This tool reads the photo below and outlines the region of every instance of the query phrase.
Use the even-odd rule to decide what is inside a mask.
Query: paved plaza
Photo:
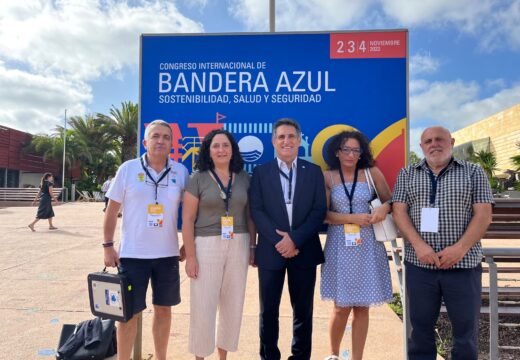
[[[75,323],[92,318],[89,307],[86,274],[103,269],[102,235],[103,203],[76,202],[55,206],[55,216],[54,224],[59,230],[50,231],[46,219],[35,224],[36,232],[31,232],[27,225],[35,217],[36,207],[0,207],[0,230],[2,237],[0,244],[0,360],[12,360],[53,359],[62,325],[66,323]],[[387,305],[371,309],[370,326],[365,353],[365,359],[403,360],[403,336],[402,323]],[[228,359],[258,359],[258,311],[259,307],[257,275],[256,269],[249,268],[245,305],[239,349],[236,353],[231,353]],[[173,321],[169,347],[169,359],[193,359],[187,350],[189,323],[189,281],[181,266],[181,304],[173,309]],[[328,353],[328,321],[332,303],[321,301],[319,297],[319,275],[314,304],[313,360],[322,360]],[[288,293],[285,288],[280,311],[280,339],[279,343],[283,359],[289,355],[291,336],[291,310]],[[143,359],[154,359],[151,335],[151,312],[146,309],[143,318]],[[350,329],[348,329],[341,348],[344,354],[350,349]],[[394,292],[398,288],[394,277]],[[218,359],[215,354],[207,359]]]

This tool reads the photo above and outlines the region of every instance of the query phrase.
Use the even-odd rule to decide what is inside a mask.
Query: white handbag
[[[386,218],[382,221],[378,223],[372,224],[376,240],[381,242],[394,240],[398,237],[397,229],[391,214],[387,214]],[[370,208],[372,213],[374,209],[382,205],[377,189],[371,175],[370,171],[367,167],[366,169],[364,169],[367,182],[369,189],[372,187],[375,192],[377,197],[369,203]]]

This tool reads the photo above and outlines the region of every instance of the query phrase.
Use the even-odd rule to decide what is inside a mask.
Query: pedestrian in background
[[[108,205],[109,198],[108,198],[106,194],[108,191],[110,187],[111,182],[113,178],[114,177],[110,176],[108,178],[103,184],[101,188],[102,193],[103,191],[105,205],[103,209],[103,212],[105,212]]]
[[[52,205],[52,201],[57,201],[57,200],[53,193],[54,179],[52,173],[45,173],[42,178],[40,184],[40,189],[38,193],[32,203],[33,207],[39,198],[39,204],[36,217],[34,221],[27,226],[34,232],[35,231],[34,226],[39,220],[43,219],[47,219],[49,223],[49,230],[55,230],[58,228],[53,225],[53,217],[55,216]]]

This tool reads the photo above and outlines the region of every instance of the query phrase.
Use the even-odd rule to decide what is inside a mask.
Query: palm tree
[[[520,154],[518,155],[512,156],[511,159],[513,163],[516,167],[516,171],[520,171]],[[520,142],[516,144],[517,147],[520,151]]]
[[[109,116],[99,113],[96,115],[102,124],[103,130],[105,132],[114,140],[119,141],[121,145],[120,156],[120,161],[123,162],[135,158],[137,154],[138,109],[138,105],[130,101],[121,103],[121,110],[112,105]]]
[[[82,170],[82,178],[80,182],[86,190],[93,190],[102,180],[115,173],[117,166],[122,162],[133,158],[137,155],[138,106],[130,102],[123,102],[120,110],[112,106],[109,116],[103,114],[80,116],[72,116],[69,120],[70,127],[67,131],[66,165],[69,169],[75,166],[80,166]],[[25,152],[33,152],[42,154],[45,160],[51,159],[61,162],[63,154],[63,127],[57,126],[52,135],[36,135],[25,148]]]
[[[52,135],[38,134],[33,136],[31,142],[24,147],[24,152],[27,153],[33,152],[43,156],[44,161],[51,160],[61,163],[63,159],[63,134],[64,128],[61,126],[56,126]],[[71,140],[73,136],[73,131],[69,129],[67,132],[67,145],[65,161],[67,167],[73,166],[76,162],[76,157],[77,149]]]
[[[476,153],[475,152],[474,157],[476,161],[482,168],[490,181],[493,178],[494,172],[497,168],[497,162],[496,157],[493,153],[489,151],[482,150]]]
[[[82,164],[85,175],[91,179],[93,183],[97,183],[104,179],[109,175],[114,173],[119,158],[118,143],[112,139],[112,137],[104,131],[103,122],[91,115],[83,117],[79,116],[74,116],[70,118],[69,123],[73,130],[73,135],[71,141],[74,143],[78,150],[77,160]]]
[[[410,151],[409,160],[409,165],[415,164],[421,162],[421,158],[413,151]]]
[[[473,157],[474,161],[480,165],[484,171],[489,181],[491,188],[497,191],[501,191],[502,190],[500,182],[494,177],[494,172],[497,168],[497,162],[496,157],[491,151],[482,150],[481,151],[474,153]]]

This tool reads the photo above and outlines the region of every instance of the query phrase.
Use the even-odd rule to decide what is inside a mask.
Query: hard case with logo
[[[113,319],[121,322],[125,322],[132,318],[133,314],[133,298],[132,287],[124,273],[119,272],[119,268],[117,274],[108,273],[105,268],[100,272],[92,273],[88,275],[88,286],[91,311],[94,315],[106,319]]]

